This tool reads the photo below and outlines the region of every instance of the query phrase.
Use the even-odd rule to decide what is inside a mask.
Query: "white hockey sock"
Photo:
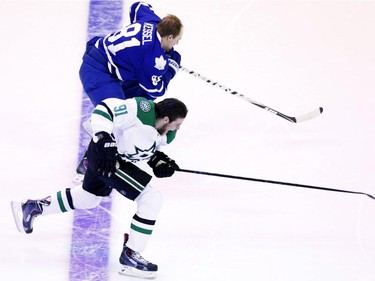
[[[156,221],[154,220],[149,220],[143,219],[137,216],[137,213],[133,218],[131,224],[129,235],[129,240],[126,245],[133,250],[138,252],[142,252],[145,249],[151,234],[152,234],[153,229]]]
[[[138,211],[133,217],[131,224],[129,235],[129,239],[126,245],[133,250],[138,252],[142,252],[145,248],[154,228],[157,216],[162,206],[162,197],[160,193],[154,189],[149,186],[147,186],[140,195],[136,198],[135,202],[137,203]]]
[[[71,190],[72,189],[68,188],[66,189],[58,192],[50,197],[51,199],[51,203],[47,206],[43,206],[43,211],[42,215],[46,215],[60,213],[66,212],[70,211],[74,209],[73,204],[71,193],[70,192]]]
[[[77,186],[63,190],[59,191],[54,195],[50,196],[51,198],[51,202],[49,206],[43,206],[43,211],[42,215],[61,213],[67,212],[76,209],[89,209],[97,207],[101,203],[102,197],[92,194],[83,189],[81,184]]]

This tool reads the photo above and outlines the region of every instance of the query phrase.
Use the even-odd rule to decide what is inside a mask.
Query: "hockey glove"
[[[168,177],[172,176],[176,170],[179,170],[179,166],[176,164],[174,160],[170,159],[167,155],[160,151],[156,151],[155,153],[150,159],[147,163],[153,170],[154,175],[159,178]]]
[[[169,75],[171,80],[174,76],[175,76],[179,69],[181,61],[181,55],[176,51],[173,48],[167,52],[166,55],[168,59],[168,68],[167,72]]]
[[[100,132],[95,134],[98,139],[96,143],[92,139],[87,150],[87,155],[89,166],[100,176],[105,176],[109,177],[115,172],[116,168],[116,164],[117,144],[107,132]]]

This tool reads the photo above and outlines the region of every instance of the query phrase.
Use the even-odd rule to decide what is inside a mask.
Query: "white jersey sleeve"
[[[137,118],[137,105],[134,99],[125,100],[114,98],[109,98],[98,104],[95,108],[92,114],[90,120],[92,129],[94,135],[100,131],[104,131],[111,134],[117,129],[125,130],[133,125]]]

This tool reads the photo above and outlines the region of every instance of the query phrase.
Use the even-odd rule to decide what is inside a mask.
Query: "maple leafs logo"
[[[159,70],[163,70],[165,67],[167,63],[167,62],[164,58],[162,54],[160,57],[156,57],[155,60],[155,65],[154,67]]]

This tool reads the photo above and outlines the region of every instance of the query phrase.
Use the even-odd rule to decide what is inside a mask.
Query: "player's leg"
[[[11,205],[16,225],[19,231],[29,234],[33,232],[33,224],[36,217],[52,214],[63,213],[76,209],[90,209],[98,206],[102,198],[83,190],[82,186],[80,185],[71,188],[67,188],[63,190],[59,191],[52,195],[44,198],[35,200],[31,199],[19,202],[20,201],[12,201]]]
[[[79,72],[80,79],[84,89],[87,95],[90,99],[94,106],[95,106],[102,101],[107,98],[115,98],[126,99],[122,87],[122,81],[108,71],[108,62],[95,47],[91,48],[84,54],[82,63]]]
[[[137,204],[137,210],[132,219],[129,234],[125,234],[126,237],[121,255],[119,260],[123,267],[120,273],[126,275],[136,276],[146,278],[154,278],[158,269],[157,265],[150,262],[143,258],[140,253],[144,250],[155,226],[156,219],[162,205],[162,196],[158,191],[150,187],[149,183],[152,177],[150,175],[133,164],[129,162],[120,161],[120,168],[116,170],[116,173],[109,178],[99,177],[108,185],[115,189],[121,194],[130,200],[134,200]]]
[[[141,277],[146,278],[155,278],[158,270],[158,266],[143,258],[140,253],[145,249],[155,225],[157,216],[162,206],[162,198],[161,194],[150,186],[148,184],[146,187],[135,200],[137,204],[137,211],[132,220],[129,235],[125,234],[123,249],[119,259],[123,267],[120,272],[121,274]]]

